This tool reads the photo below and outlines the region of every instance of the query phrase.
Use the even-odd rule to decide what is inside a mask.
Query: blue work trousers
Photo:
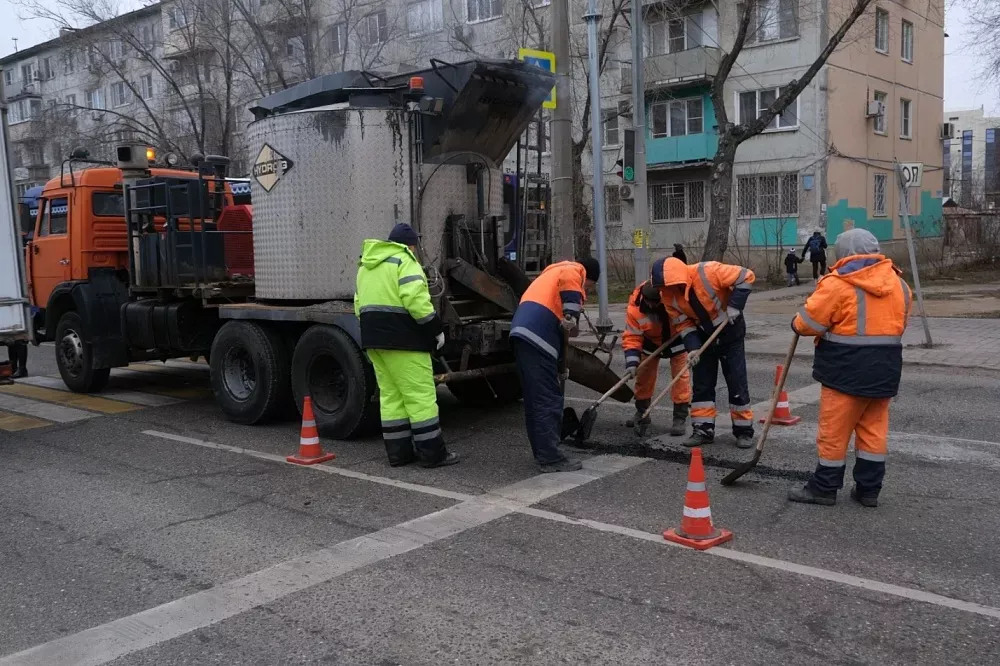
[[[563,461],[567,458],[559,449],[563,413],[564,397],[559,378],[559,365],[557,359],[521,338],[511,338],[515,356],[517,373],[522,387],[526,430],[536,462],[542,466]]]

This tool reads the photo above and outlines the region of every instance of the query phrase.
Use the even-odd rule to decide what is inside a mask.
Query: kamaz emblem
[[[264,190],[269,193],[283,176],[293,167],[293,162],[279,153],[270,146],[265,144],[258,155],[252,169],[252,176]]]

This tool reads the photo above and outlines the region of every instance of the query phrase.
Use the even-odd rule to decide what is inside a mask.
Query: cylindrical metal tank
[[[407,129],[402,111],[348,108],[346,103],[267,117],[250,124],[247,140],[254,156],[252,187],[256,298],[263,299],[325,300],[353,298],[358,259],[364,238],[385,238],[397,220],[408,221],[410,213],[410,177]]]

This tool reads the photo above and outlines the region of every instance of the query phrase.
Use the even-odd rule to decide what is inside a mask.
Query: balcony
[[[661,89],[685,86],[713,81],[722,56],[720,48],[700,46],[673,53],[650,56],[645,59],[645,80],[647,89]]]

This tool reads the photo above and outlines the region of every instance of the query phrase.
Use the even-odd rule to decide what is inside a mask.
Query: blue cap
[[[419,236],[408,223],[397,223],[393,228],[389,235],[388,240],[394,242],[409,246],[415,246],[419,244]]]

